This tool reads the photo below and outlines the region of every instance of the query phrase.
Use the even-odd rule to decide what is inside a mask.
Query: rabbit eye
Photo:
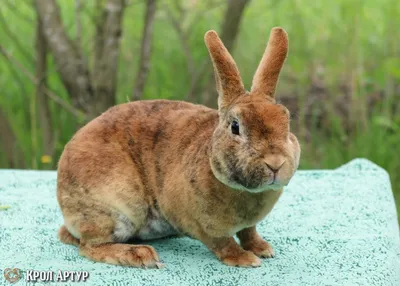
[[[239,123],[236,121],[232,121],[231,126],[231,128],[232,134],[239,135]]]

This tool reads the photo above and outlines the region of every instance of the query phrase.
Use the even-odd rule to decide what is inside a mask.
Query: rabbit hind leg
[[[60,241],[66,244],[70,244],[72,245],[79,246],[80,242],[80,240],[74,237],[68,230],[65,226],[66,225],[62,225],[59,230],[58,233],[58,237]]]
[[[79,239],[79,254],[94,261],[117,265],[150,268],[159,268],[163,266],[159,261],[159,256],[153,247],[148,245],[133,245],[124,243],[134,236],[136,229],[132,222],[124,215],[104,209],[99,209],[99,206],[92,207],[90,213],[84,213],[80,214],[76,213],[72,214],[73,218],[66,219],[70,235],[77,240]],[[62,237],[67,237],[67,234]]]

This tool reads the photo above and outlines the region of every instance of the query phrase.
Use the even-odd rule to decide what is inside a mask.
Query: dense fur
[[[236,65],[215,32],[209,31],[204,38],[214,65],[219,98],[219,111],[185,102],[161,100],[141,101],[115,106],[80,129],[66,146],[59,162],[57,196],[65,221],[59,232],[59,237],[63,242],[79,246],[80,253],[92,260],[121,265],[152,267],[160,267],[158,255],[151,246],[122,244],[132,239],[150,239],[179,234],[187,235],[201,241],[227,265],[246,266],[258,266],[261,262],[258,257],[270,257],[274,255],[271,246],[257,234],[255,225],[269,213],[298,166],[300,155],[300,148],[296,138],[289,130],[289,113],[286,108],[275,103],[273,96],[279,73],[287,53],[287,36],[283,29],[274,28],[271,33],[269,45],[256,73],[250,93],[245,91]],[[234,120],[239,125],[240,135],[233,134],[231,128]],[[241,246],[233,239],[234,234],[238,236]]]

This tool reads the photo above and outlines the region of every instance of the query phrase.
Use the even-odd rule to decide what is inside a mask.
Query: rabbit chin
[[[266,191],[278,191],[282,190],[285,185],[280,184],[276,182],[271,184],[272,183],[264,183],[260,185],[255,188],[247,188],[244,186],[236,182],[229,180],[214,170],[214,169],[211,165],[211,168],[215,177],[222,183],[227,186],[233,189],[241,191],[245,191],[253,193],[258,193]]]
[[[276,183],[271,184],[265,183],[255,188],[249,189],[251,188],[247,188],[244,186],[235,182],[229,182],[224,184],[234,189],[243,191],[247,191],[253,193],[258,193],[266,191],[279,191],[283,189],[284,185],[283,185]]]

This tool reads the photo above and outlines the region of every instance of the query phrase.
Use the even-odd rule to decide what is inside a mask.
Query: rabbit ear
[[[287,34],[285,30],[279,27],[276,27],[271,30],[269,41],[263,56],[256,72],[254,76],[251,90],[252,94],[260,95],[268,99],[274,99],[275,90],[278,80],[280,72],[287,55],[288,47],[288,38]]]
[[[220,39],[215,31],[208,31],[205,35],[204,39],[210,55],[214,68],[216,83],[216,88],[219,94],[218,101],[219,110],[228,106],[239,96],[245,94],[245,90],[241,79],[239,71],[232,57]]]

